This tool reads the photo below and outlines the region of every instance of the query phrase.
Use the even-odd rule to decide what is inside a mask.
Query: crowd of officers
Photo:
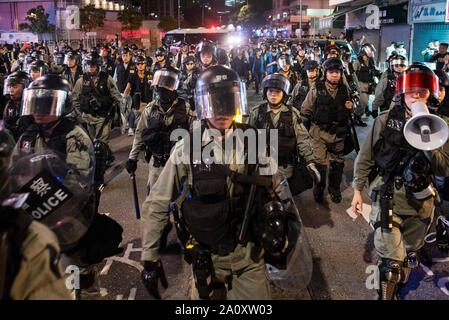
[[[7,278],[0,274],[0,296],[7,299],[70,298],[63,285],[59,254],[68,261],[81,267],[81,288],[73,293],[81,299],[97,282],[94,265],[117,252],[122,229],[111,222],[100,221],[98,210],[101,193],[105,186],[104,173],[115,161],[108,141],[113,127],[120,127],[121,132],[134,137],[125,169],[134,176],[141,152],[149,165],[147,196],[142,206],[143,283],[153,297],[160,298],[158,283],[168,286],[159,252],[165,248],[168,234],[172,228],[170,211],[174,218],[177,234],[183,246],[186,261],[192,264],[198,296],[203,299],[271,299],[264,262],[283,267],[303,234],[301,221],[293,197],[312,187],[315,200],[323,204],[326,182],[331,200],[336,204],[342,202],[341,185],[346,155],[355,149],[353,126],[367,127],[362,115],[372,116],[375,120],[355,162],[353,210],[358,213],[362,208],[361,192],[368,185],[373,207],[371,219],[375,229],[375,245],[380,258],[380,299],[396,299],[417,259],[434,216],[435,203],[440,207],[444,196],[437,193],[425,198],[412,197],[418,184],[403,177],[405,157],[426,162],[426,171],[415,174],[441,190],[449,171],[447,144],[437,150],[423,151],[413,148],[405,141],[402,128],[411,115],[410,105],[417,101],[426,102],[431,112],[445,119],[449,116],[449,103],[445,95],[449,80],[442,70],[433,71],[418,62],[408,66],[407,58],[394,51],[388,59],[388,69],[382,73],[376,68],[374,46],[363,44],[355,60],[350,51],[331,42],[324,48],[308,43],[288,44],[280,43],[238,47],[227,52],[205,39],[193,48],[184,42],[176,55],[164,46],[155,50],[155,61],[135,45],[119,48],[109,45],[95,47],[88,51],[64,47],[50,55],[46,46],[28,47],[9,55],[9,61],[2,66],[7,77],[3,82],[1,148],[1,192],[2,210],[0,230],[10,244],[12,267],[5,268]],[[43,225],[32,219],[11,196],[7,168],[19,157],[48,150],[56,151],[79,175],[94,176],[94,189],[85,208],[93,217],[83,236],[68,248]],[[192,155],[183,151],[189,140],[171,141],[171,134],[176,128],[194,132],[196,120],[200,120],[201,148],[210,148],[213,159],[225,159],[225,150],[221,140],[226,139],[225,129],[278,130],[278,163],[268,162],[275,170],[268,176],[260,174],[263,164],[226,164],[192,162]],[[384,228],[381,222],[383,198],[394,199],[392,228]],[[247,107],[246,91],[253,82],[257,94],[261,93],[265,102],[256,106]],[[31,282],[22,269],[31,267],[31,263],[43,267]],[[447,231],[438,241],[439,248],[448,249]],[[206,129],[217,129],[221,137],[213,137]],[[112,232],[97,232],[108,225]],[[91,249],[92,242],[104,244]],[[369,100],[373,94],[374,98],[370,111]],[[245,139],[239,142],[248,150]]]

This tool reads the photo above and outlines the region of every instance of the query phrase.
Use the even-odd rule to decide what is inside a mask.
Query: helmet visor
[[[262,85],[262,86],[264,90],[270,88],[276,88],[281,90],[287,95],[289,94],[290,88],[290,83],[288,79],[283,76],[273,75],[269,75],[263,80]]]
[[[289,61],[290,60],[284,57],[282,59],[281,57],[278,61],[278,64],[280,69],[284,69],[287,65],[290,65]]]
[[[408,61],[403,59],[394,59],[391,61],[391,65],[394,67],[407,67],[408,65]]]
[[[246,95],[246,87],[243,82],[233,81],[234,82],[214,83],[208,86],[198,84],[195,90],[195,102],[197,117],[199,120],[223,116],[234,116],[236,115],[243,116],[248,114]]]
[[[154,75],[152,83],[152,86],[157,86],[166,88],[170,90],[177,90],[178,87],[180,82],[180,78],[181,74],[179,73],[168,70],[158,70]]]
[[[67,97],[67,92],[62,90],[40,89],[30,89],[28,88],[24,90],[24,93],[21,111],[21,115],[40,115],[63,116],[65,109],[65,105]]]
[[[439,81],[437,76],[432,73],[422,72],[415,72],[411,73],[403,73],[397,78],[396,83],[396,87],[395,94],[401,94],[406,92],[410,92],[410,90],[416,88],[427,89],[437,98],[439,94]]]

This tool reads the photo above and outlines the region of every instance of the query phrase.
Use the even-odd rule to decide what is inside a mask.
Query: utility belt
[[[312,122],[320,128],[320,130],[326,132],[330,134],[335,134],[339,137],[343,137],[346,135],[347,131],[347,127],[345,126],[338,126],[338,124],[334,123],[324,123]]]

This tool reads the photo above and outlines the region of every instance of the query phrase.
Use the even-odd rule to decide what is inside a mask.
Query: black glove
[[[141,274],[141,278],[144,285],[148,291],[153,297],[157,299],[161,299],[160,295],[158,291],[158,280],[160,279],[161,283],[164,288],[168,288],[168,283],[164,272],[161,259],[155,262],[144,261],[144,269]]]
[[[371,113],[371,114],[374,120],[378,115],[378,110],[373,110]]]
[[[437,246],[439,250],[446,253],[449,252],[449,223],[444,217],[440,216],[437,220],[436,225],[436,240]]]
[[[135,172],[137,168],[137,160],[132,159],[128,159],[126,162],[125,167],[126,165],[126,170],[131,174]]]
[[[321,180],[321,176],[317,168],[315,163],[313,162],[312,162],[307,165],[307,169],[312,176],[316,185],[318,185],[319,184]]]

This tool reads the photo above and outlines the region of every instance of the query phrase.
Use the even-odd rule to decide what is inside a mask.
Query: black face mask
[[[177,97],[177,92],[175,91],[171,91],[163,87],[159,87],[157,90],[161,104],[164,108],[169,105],[170,106]]]

